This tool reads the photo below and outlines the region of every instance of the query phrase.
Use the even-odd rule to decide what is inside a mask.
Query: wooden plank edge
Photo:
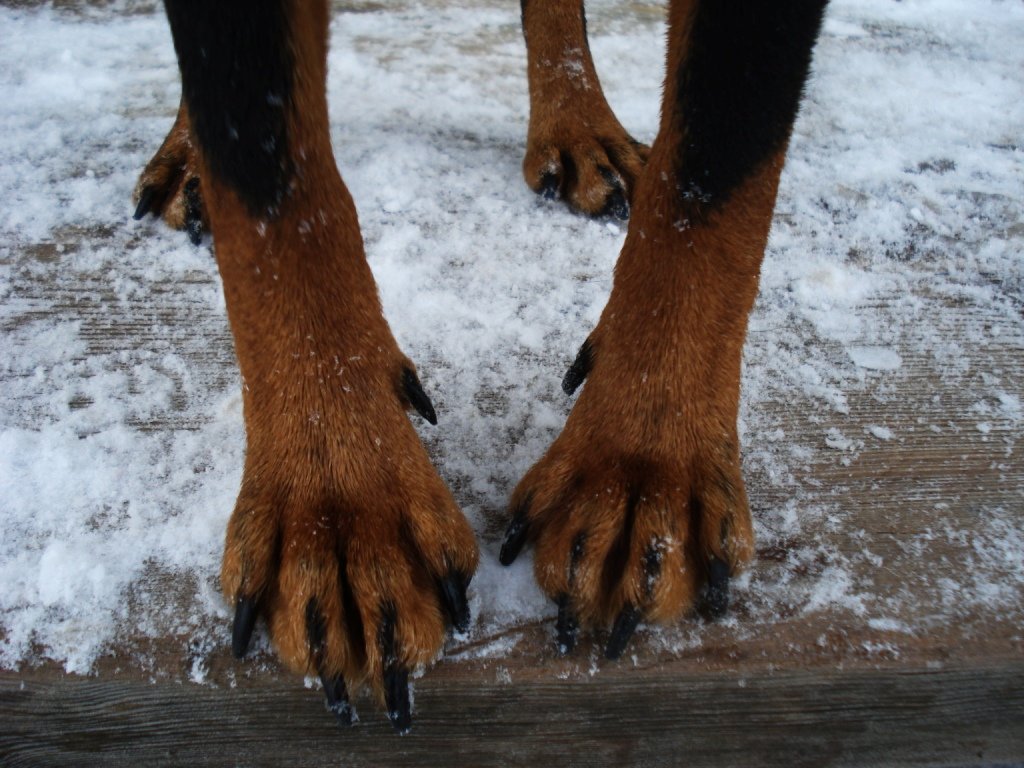
[[[778,673],[650,676],[518,682],[514,684],[451,679],[436,683],[428,676],[416,683],[414,732],[406,736],[395,736],[378,707],[362,702],[362,722],[350,728],[339,727],[325,711],[318,692],[280,682],[230,688],[121,679],[68,677],[43,681],[9,672],[0,673],[0,766],[236,765],[453,766],[507,765],[624,766],[930,766],[1007,765],[1024,763],[1024,664],[1023,660],[985,666]]]

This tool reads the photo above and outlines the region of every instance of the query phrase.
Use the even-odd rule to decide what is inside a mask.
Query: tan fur
[[[592,215],[603,213],[615,188],[600,170],[608,169],[629,200],[649,150],[632,138],[621,125],[606,101],[590,54],[580,0],[534,0],[525,4],[523,22],[528,52],[528,71],[530,102],[530,117],[523,171],[527,183],[533,191],[542,192],[545,177],[554,174],[559,180],[560,194],[575,210]]]
[[[594,627],[608,624],[626,604],[639,606],[650,620],[671,621],[691,609],[710,557],[715,556],[737,571],[753,556],[753,532],[741,471],[737,424],[741,359],[749,313],[755,297],[785,151],[779,153],[734,191],[727,204],[705,217],[690,218],[676,188],[672,161],[681,137],[675,133],[665,103],[661,128],[634,196],[633,214],[608,303],[591,337],[593,368],[560,436],[514,490],[512,508],[528,507],[537,581],[553,599],[567,592],[581,621]],[[678,72],[685,45],[690,9],[678,2],[673,7],[668,73]],[[649,595],[643,555],[651,546],[661,552],[660,574]],[[572,584],[569,580],[572,544],[581,533],[587,541]],[[631,517],[631,540],[621,543]],[[665,93],[675,92],[671,75]]]
[[[446,631],[436,582],[452,570],[471,575],[479,559],[473,533],[434,469],[409,420],[399,382],[404,368],[412,368],[388,329],[365,257],[355,207],[332,158],[325,96],[327,5],[321,2],[294,4],[291,32],[297,69],[288,136],[294,179],[275,217],[255,219],[233,191],[207,174],[192,142],[184,104],[169,135],[141,176],[135,199],[146,185],[159,189],[162,215],[172,227],[184,225],[182,185],[197,173],[201,176],[205,223],[211,228],[242,376],[247,449],[242,485],[227,533],[221,579],[226,598],[257,597],[280,658],[299,673],[343,674],[351,687],[366,682],[380,693],[382,657],[377,634],[384,612],[395,612],[398,655],[406,668],[426,664],[437,655]],[[659,135],[650,152],[627,134],[605,101],[589,52],[579,0],[533,0],[525,5],[531,112],[524,171],[529,187],[541,192],[555,178],[559,194],[580,212],[605,212],[618,189],[631,198],[633,213],[608,304],[591,336],[593,366],[562,433],[513,493],[513,508],[526,509],[538,583],[553,599],[568,595],[574,613],[585,626],[605,626],[628,605],[650,621],[673,621],[694,605],[713,557],[737,571],[752,558],[753,531],[742,477],[737,429],[741,355],[785,153],[779,151],[709,214],[686,206],[675,187],[673,162],[682,139],[666,98]],[[691,2],[671,3],[666,94],[674,94],[690,26]],[[327,643],[321,651],[310,647],[306,613],[312,599],[323,617]]]
[[[412,365],[399,349],[382,314],[374,280],[365,259],[355,208],[335,165],[329,138],[325,92],[326,4],[298,4],[294,30],[297,65],[295,104],[288,127],[296,180],[274,218],[254,220],[236,195],[204,171],[202,181],[242,377],[247,449],[242,488],[227,533],[221,580],[226,598],[258,595],[276,649],[288,666],[303,674],[317,671],[307,635],[306,612],[311,597],[316,600],[327,630],[321,672],[344,675],[350,686],[366,682],[380,689],[381,661],[377,635],[382,611],[391,607],[397,616],[396,642],[400,659],[408,668],[427,664],[437,655],[445,635],[445,619],[438,602],[435,582],[453,568],[472,575],[478,559],[473,533],[431,463],[408,418],[399,388],[401,370]],[[358,618],[345,612],[340,585],[344,577],[358,606]]]

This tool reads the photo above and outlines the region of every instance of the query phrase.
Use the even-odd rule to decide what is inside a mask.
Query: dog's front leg
[[[694,606],[703,591],[710,613],[721,613],[727,606],[729,577],[753,556],[752,526],[741,471],[737,424],[742,349],[772,216],[779,177],[825,2],[821,0],[764,3],[759,0],[672,0],[667,78],[659,133],[637,188],[632,216],[607,308],[563,382],[569,392],[587,380],[560,436],[520,483],[513,496],[513,517],[500,557],[509,563],[527,542],[535,544],[535,578],[559,605],[558,640],[563,651],[573,647],[578,626],[612,627],[605,651],[612,659],[622,653],[639,620],[670,621]]]
[[[264,615],[275,650],[296,672],[320,674],[330,707],[343,719],[350,719],[346,688],[368,683],[386,702],[390,718],[400,731],[410,725],[409,671],[435,659],[449,625],[468,627],[466,588],[478,560],[473,533],[428,459],[405,411],[413,407],[432,422],[435,415],[410,362],[400,351],[382,314],[374,280],[365,259],[355,208],[334,162],[329,135],[325,88],[327,36],[327,2],[166,2],[182,75],[184,99],[198,151],[200,178],[243,381],[247,449],[241,489],[228,527],[221,578],[223,591],[235,609],[234,653],[244,655],[257,615]]]

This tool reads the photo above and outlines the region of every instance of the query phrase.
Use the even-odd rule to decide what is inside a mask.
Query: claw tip
[[[578,621],[571,607],[568,594],[562,594],[558,600],[558,616],[556,624],[557,642],[557,648],[559,655],[565,656],[572,652],[576,645],[578,630]]]
[[[257,604],[255,599],[251,597],[238,597],[232,630],[232,654],[237,659],[242,659],[247,652],[257,617]]]
[[[638,609],[633,606],[627,605],[619,614],[613,626],[612,632],[605,650],[605,657],[609,660],[617,660],[622,656],[639,623],[641,615]]]
[[[411,700],[407,670],[397,668],[385,673],[385,689],[387,708],[387,716],[396,732],[401,735],[407,734],[411,729],[412,722],[411,711]]]
[[[560,185],[558,176],[554,173],[548,172],[543,175],[540,182],[540,188],[538,193],[546,200],[553,201],[557,199]]]
[[[566,395],[572,395],[589,375],[593,364],[593,348],[588,338],[581,346],[576,358],[567,371],[562,380],[562,388]]]
[[[320,677],[325,695],[327,709],[334,714],[339,724],[349,726],[359,719],[349,701],[347,689],[343,676],[339,675],[331,677],[321,672]]]
[[[499,562],[504,566],[509,566],[515,561],[526,542],[528,528],[525,514],[517,514],[511,522],[506,532],[499,554]]]
[[[719,618],[727,613],[729,604],[729,587],[730,569],[728,564],[722,560],[713,556],[708,566],[708,580],[704,603],[706,612],[711,619]]]
[[[402,371],[402,390],[407,401],[420,416],[433,426],[437,425],[437,416],[431,401],[425,392],[414,370],[405,366]]]
[[[154,187],[146,185],[142,190],[140,194],[138,203],[133,215],[134,220],[140,220],[150,211],[155,195]]]
[[[453,571],[441,581],[441,593],[444,606],[448,613],[452,626],[457,633],[464,633],[468,631],[470,623],[470,611],[466,592],[468,587],[469,579],[457,571]]]
[[[621,221],[625,221],[629,219],[630,211],[629,205],[623,194],[617,191],[608,201],[607,210],[608,215]]]

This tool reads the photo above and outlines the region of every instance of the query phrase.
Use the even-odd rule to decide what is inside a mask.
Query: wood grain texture
[[[274,765],[419,766],[424,765],[739,766],[992,765],[1019,760],[1024,753],[1024,662],[997,666],[818,673],[792,672],[748,676],[662,673],[506,685],[464,669],[425,678],[416,686],[417,721],[412,735],[396,737],[382,717],[371,717],[349,729],[334,725],[317,698],[287,682],[244,684],[232,689],[144,683],[136,680],[86,679],[20,680],[6,673],[0,681],[0,761],[4,766],[62,765]]]
[[[995,274],[966,279],[963,293],[942,292],[916,276],[946,271],[948,253],[924,251],[904,256],[910,296],[875,292],[850,315],[891,332],[858,340],[898,351],[902,364],[892,370],[860,370],[844,344],[821,333],[800,312],[756,307],[745,353],[744,473],[758,530],[758,556],[724,623],[707,625],[690,618],[662,632],[643,628],[618,665],[600,659],[601,638],[585,638],[571,659],[554,655],[552,620],[496,629],[484,620],[416,683],[414,731],[396,738],[377,703],[358,697],[361,724],[340,730],[323,708],[321,693],[282,671],[266,651],[239,663],[229,657],[229,620],[196,609],[196,594],[214,584],[216,571],[183,573],[155,562],[128,588],[114,641],[88,678],[66,675],[39,644],[20,670],[0,670],[0,766],[300,765],[397,766],[567,765],[722,766],[1024,766],[1024,573],[1009,546],[1020,540],[1024,490],[1020,419],[999,410],[999,395],[1024,393],[1024,321],[1017,277]],[[71,419],[79,440],[111,427],[168,438],[183,432],[201,437],[240,385],[213,258],[183,258],[184,237],[155,226],[129,226],[128,189],[110,188],[124,198],[124,220],[57,229],[38,241],[9,243],[0,256],[12,277],[0,321],[5,341],[37,324],[65,329],[77,346],[51,366],[21,364],[0,370],[9,426],[30,430],[89,411],[101,380],[119,420]],[[550,386],[456,368],[425,327],[413,356],[432,376],[443,432],[427,433],[428,446],[460,504],[478,515],[481,546],[494,559],[528,419],[506,419],[533,406],[569,410],[556,384],[585,330],[547,341],[541,350],[497,349],[495,355],[530,355],[529,376],[550,378]],[[520,142],[446,123],[439,142],[499,150],[519,162]],[[521,45],[516,7],[501,6],[511,19],[499,40],[466,38],[469,54]],[[820,361],[844,407],[786,371]],[[144,163],[162,132],[133,145],[141,129],[133,127],[120,150]],[[370,214],[363,221],[370,250],[387,235],[390,217]],[[459,271],[487,276],[487,243],[472,260],[452,255]],[[408,57],[418,47],[373,39],[357,43],[365,49]],[[1021,228],[1010,199],[994,228]],[[879,262],[850,250],[846,266],[870,270]],[[564,268],[590,281],[592,266],[573,257]],[[206,483],[203,454],[195,453],[195,483]],[[784,209],[775,217],[781,226],[806,226]],[[971,298],[989,280],[1000,299]],[[631,4],[633,12],[660,18],[660,7]],[[445,222],[409,219],[427,234]],[[777,281],[768,302],[788,302]],[[165,483],[167,469],[155,468],[152,483]],[[373,131],[407,131],[370,121]],[[831,583],[839,594],[813,599]],[[878,425],[892,432],[888,439],[872,436]],[[377,13],[376,3],[345,3]]]
[[[684,621],[681,636],[640,631],[635,648],[619,666],[601,662],[586,639],[571,660],[558,659],[551,650],[551,622],[506,630],[521,637],[509,654],[473,660],[495,638],[486,632],[448,650],[448,658],[417,682],[414,733],[396,738],[375,702],[356,701],[364,722],[340,731],[324,711],[319,693],[280,671],[268,655],[238,665],[221,652],[193,648],[188,633],[123,638],[89,678],[67,676],[51,665],[0,672],[0,765],[545,765],[839,766],[900,765],[999,765],[1024,763],[1024,641],[1021,587],[1012,566],[978,559],[978,541],[991,551],[993,513],[1012,520],[1024,501],[1024,467],[1015,453],[1020,424],[990,417],[991,430],[979,431],[977,405],[991,375],[1007,393],[1024,389],[1024,357],[1018,336],[1009,334],[979,346],[983,329],[1007,320],[985,308],[932,301],[922,307],[923,325],[939,329],[964,348],[958,370],[916,351],[915,328],[905,328],[900,339],[901,369],[848,387],[845,413],[791,390],[759,391],[757,419],[749,429],[747,475],[754,515],[764,528],[751,581],[769,583],[784,570],[786,590],[738,589],[729,623],[709,626]],[[212,392],[237,386],[230,341],[212,294],[219,290],[213,269],[115,299],[101,278],[75,269],[58,283],[26,268],[18,283],[18,315],[4,330],[46,318],[79,323],[87,357],[112,359],[124,349],[149,355],[175,349],[194,366],[193,376]],[[871,627],[855,612],[830,604],[808,611],[805,594],[837,561],[870,601],[891,602],[901,630]],[[175,393],[165,409],[129,419],[129,427],[145,431],[202,428],[203,412]],[[142,580],[147,595],[186,616],[196,581],[158,570]],[[26,267],[54,259],[71,270],[77,241],[105,243],[109,233],[68,232],[66,252],[25,248],[15,254]],[[773,514],[799,493],[801,525],[797,538],[773,535]],[[755,326],[748,345],[754,365],[762,365],[782,329]],[[1006,593],[993,611],[972,580],[981,568],[986,588],[1002,583]],[[155,608],[129,595],[129,628]],[[809,331],[805,343],[836,360],[843,355]],[[776,464],[758,458],[766,438],[778,429],[785,435],[768,454]],[[823,445],[833,427],[852,440],[842,451]],[[872,423],[890,427],[896,438],[875,441],[865,432]],[[192,663],[202,656],[207,685],[188,683]],[[458,440],[430,446],[443,464]],[[451,478],[460,502],[473,503],[472,492]],[[821,556],[803,563],[797,555],[818,547]],[[36,417],[28,408],[15,415],[29,427]],[[782,482],[770,472],[779,464],[790,474]],[[227,625],[211,630],[228,645]],[[559,372],[555,357],[543,364]]]

